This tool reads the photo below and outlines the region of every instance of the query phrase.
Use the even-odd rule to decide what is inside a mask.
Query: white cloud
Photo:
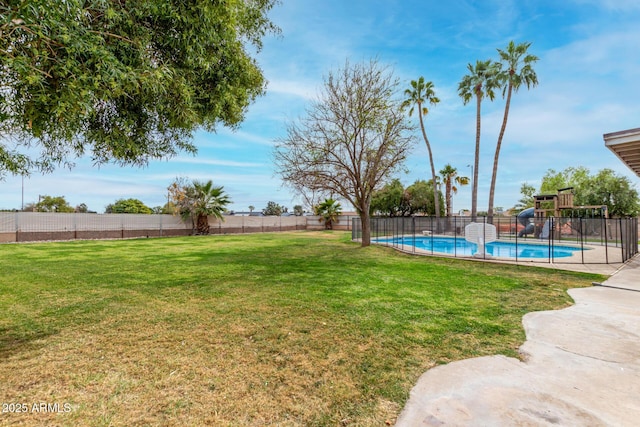
[[[599,8],[610,11],[619,12],[634,12],[640,10],[640,3],[636,0],[573,0],[579,5],[588,7]]]
[[[316,84],[312,82],[295,81],[287,80],[277,80],[270,80],[266,90],[272,93],[297,97],[307,100],[311,100],[316,99],[317,91]]]
[[[173,162],[201,165],[224,166],[246,168],[264,167],[266,165],[263,163],[251,162],[244,162],[238,161],[217,159],[197,157],[190,158],[186,157],[179,157],[172,160]]]

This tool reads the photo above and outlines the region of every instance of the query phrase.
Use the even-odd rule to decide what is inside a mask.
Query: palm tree
[[[477,60],[475,67],[468,63],[469,74],[463,77],[458,87],[458,93],[462,98],[465,105],[474,97],[476,98],[476,132],[475,155],[472,186],[472,206],[471,211],[472,221],[476,221],[477,211],[478,168],[479,164],[480,144],[481,122],[481,104],[482,100],[486,95],[492,102],[495,97],[494,90],[500,86],[497,77],[501,65],[490,60],[482,61]]]
[[[529,41],[516,45],[512,40],[505,50],[498,49],[501,61],[504,67],[500,73],[500,78],[502,82],[503,98],[506,91],[506,100],[503,120],[496,147],[494,158],[493,169],[489,195],[488,216],[490,223],[492,220],[494,199],[500,149],[507,123],[512,93],[517,91],[523,83],[529,88],[538,84],[537,76],[531,65],[539,58],[526,52],[531,44]]]
[[[329,198],[326,199],[315,207],[315,214],[321,216],[320,220],[319,218],[320,223],[324,221],[326,229],[332,229],[333,223],[338,221],[338,217],[341,213],[341,205],[334,199]]]
[[[431,147],[424,127],[423,116],[427,116],[428,108],[424,105],[428,103],[434,106],[441,101],[435,95],[434,87],[431,81],[425,82],[424,77],[420,76],[418,80],[412,80],[410,84],[412,88],[406,89],[404,93],[406,97],[402,105],[405,108],[410,107],[409,114],[411,116],[414,110],[414,105],[416,105],[418,110],[418,114],[422,135],[427,147],[432,175],[433,182],[436,182],[436,176]],[[440,217],[439,200],[437,192],[437,188],[434,184],[434,190],[435,210],[436,218]]]
[[[453,167],[448,163],[439,173],[440,173],[442,177],[445,184],[445,192],[446,214],[447,218],[452,216],[452,195],[457,193],[458,188],[457,188],[456,184],[461,186],[469,184],[469,177],[457,176],[457,169]]]
[[[213,216],[218,219],[224,220],[223,215],[225,208],[231,201],[224,191],[222,186],[218,187],[214,187],[211,180],[207,181],[206,183],[194,180],[191,186],[186,187],[186,198],[189,202],[182,211],[182,215],[185,219],[189,217],[196,220],[195,227],[197,234],[209,234],[209,226],[208,217]]]

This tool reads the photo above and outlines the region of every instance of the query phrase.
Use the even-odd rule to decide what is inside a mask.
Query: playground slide
[[[525,228],[518,233],[518,237],[522,237],[526,235],[534,233],[534,224],[530,222],[530,219],[534,217],[534,208],[529,208],[524,210],[517,215],[518,220]]]
[[[523,229],[518,233],[518,237],[523,237],[529,234],[533,234],[535,230],[534,224],[532,223],[530,223],[526,225],[524,229]]]

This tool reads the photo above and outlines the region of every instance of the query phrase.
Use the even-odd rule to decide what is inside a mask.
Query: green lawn
[[[27,414],[0,413],[0,424],[45,425],[382,425],[395,420],[417,378],[430,367],[455,360],[498,353],[514,356],[525,337],[520,320],[526,312],[564,307],[572,303],[565,290],[603,280],[601,276],[527,267],[405,255],[383,247],[361,248],[342,232],[291,233],[106,241],[0,245],[0,403],[25,403],[30,410]],[[60,413],[31,412],[33,403],[59,404]]]

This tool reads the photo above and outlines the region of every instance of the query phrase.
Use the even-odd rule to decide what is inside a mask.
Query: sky
[[[568,167],[586,166],[593,174],[606,167],[627,178],[640,190],[640,180],[605,147],[602,134],[640,127],[640,3],[636,0],[454,0],[446,2],[431,0],[284,0],[271,11],[270,18],[282,31],[281,36],[265,36],[263,49],[255,57],[269,83],[265,95],[250,106],[243,124],[235,131],[220,127],[215,133],[197,132],[193,137],[199,153],[195,156],[184,153],[168,160],[154,161],[144,168],[104,165],[95,168],[89,158],[76,159],[73,170],[59,169],[47,175],[36,173],[24,178],[8,176],[0,184],[0,209],[19,209],[22,204],[37,202],[39,195],[62,196],[73,206],[83,203],[98,213],[118,199],[137,198],[150,207],[166,204],[167,186],[177,178],[210,180],[223,187],[233,201],[228,207],[233,211],[262,210],[271,200],[290,209],[303,202],[276,176],[272,158],[275,140],[286,136],[286,124],[303,117],[311,102],[319,98],[326,74],[344,67],[347,60],[353,63],[375,59],[392,68],[402,90],[420,76],[433,83],[441,102],[429,112],[425,124],[432,147],[436,172],[449,163],[463,176],[472,176],[475,140],[475,103],[464,105],[457,93],[458,83],[477,60],[498,59],[497,48],[504,49],[510,41],[532,43],[528,52],[540,58],[534,66],[540,84],[528,90],[525,86],[513,96],[500,159],[494,206],[508,208],[517,204],[523,182],[539,188],[542,177],[550,169],[561,171]],[[482,126],[478,188],[478,211],[486,210],[495,148],[504,109],[504,100],[499,96],[492,102],[485,100],[482,105]],[[408,172],[396,175],[406,187],[419,179],[431,179],[427,148],[418,133],[418,140],[405,165]],[[461,187],[453,200],[453,212],[471,208],[471,186]]]

